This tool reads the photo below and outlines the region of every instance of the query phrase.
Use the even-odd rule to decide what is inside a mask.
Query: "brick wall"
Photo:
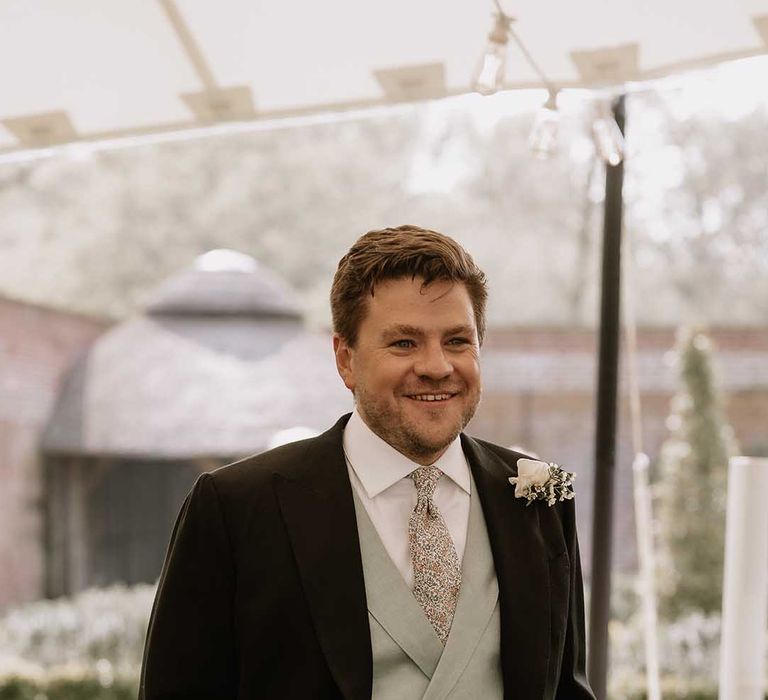
[[[76,358],[107,326],[106,322],[0,298],[0,610],[14,603],[35,599],[41,597],[43,585],[43,508],[38,447],[40,434],[56,396],[60,382]]]

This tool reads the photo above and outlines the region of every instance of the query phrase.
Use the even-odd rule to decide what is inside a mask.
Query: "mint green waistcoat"
[[[462,565],[462,584],[451,631],[444,648],[418,603],[386,551],[364,507],[355,493],[354,500],[364,573],[373,657],[373,700],[457,700],[466,699],[500,700],[504,697],[500,661],[500,625],[497,580],[485,523],[475,484],[472,478],[467,540]]]

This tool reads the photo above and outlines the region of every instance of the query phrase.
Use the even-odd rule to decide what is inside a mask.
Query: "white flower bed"
[[[131,587],[117,585],[103,589],[90,589],[70,598],[38,601],[9,611],[0,621],[0,676],[14,675],[35,676],[52,670],[77,667],[90,669],[101,678],[113,675],[135,676],[140,666],[148,621],[156,587],[149,585],[138,585]]]
[[[658,632],[660,672],[665,686],[682,694],[687,689],[716,688],[718,683],[720,643],[720,616],[693,612],[673,622],[660,622]],[[610,653],[610,682],[612,698],[630,697],[645,685],[645,657],[642,619],[640,614],[635,614],[626,622],[612,621],[609,630],[611,646]]]

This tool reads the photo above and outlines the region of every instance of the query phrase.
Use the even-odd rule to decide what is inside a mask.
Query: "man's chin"
[[[429,407],[419,408],[417,415],[410,414],[406,429],[413,437],[426,444],[442,444],[446,446],[452,442],[464,428],[471,417],[460,411],[441,408],[430,410]]]
[[[438,432],[432,432],[420,430],[411,430],[409,437],[413,452],[423,457],[440,454],[456,439],[460,432],[459,426],[454,426],[449,429]]]

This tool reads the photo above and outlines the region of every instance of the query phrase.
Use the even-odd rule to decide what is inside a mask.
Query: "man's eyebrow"
[[[450,328],[446,331],[445,335],[474,335],[474,330],[472,326],[464,324]]]
[[[409,325],[398,325],[383,329],[382,333],[383,337],[388,338],[402,336],[413,336],[420,337],[425,335],[424,329]],[[466,324],[462,324],[450,328],[445,331],[443,335],[447,336],[462,335],[474,336],[474,330],[472,326]]]
[[[408,336],[424,336],[424,330],[414,326],[406,325],[397,325],[386,328],[382,331],[382,336],[387,337],[392,337],[405,335]]]

